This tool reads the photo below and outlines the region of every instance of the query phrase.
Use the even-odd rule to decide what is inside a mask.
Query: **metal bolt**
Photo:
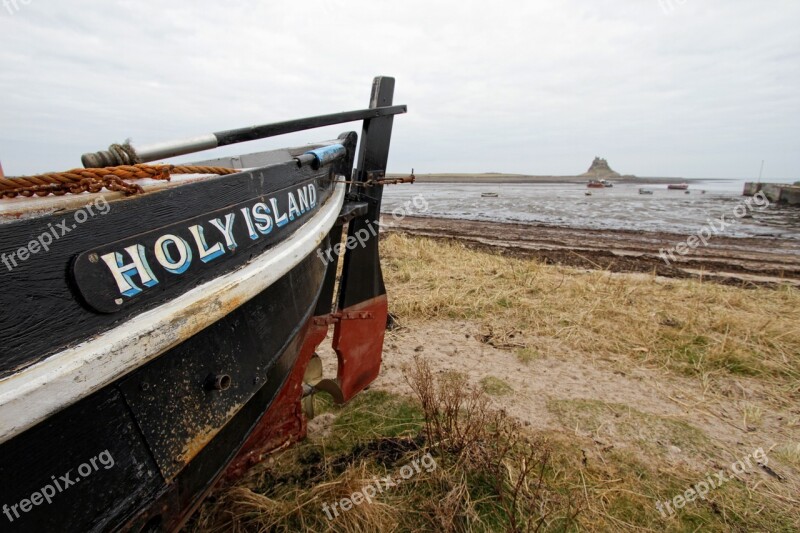
[[[226,374],[210,374],[206,379],[203,387],[207,390],[216,390],[221,391],[226,390],[230,387],[231,383],[231,377]]]
[[[99,257],[97,253],[93,253],[89,254],[88,258],[91,263],[96,263],[99,261]]]

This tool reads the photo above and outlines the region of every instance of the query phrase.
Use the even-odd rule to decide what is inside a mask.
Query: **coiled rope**
[[[104,189],[121,192],[128,196],[143,193],[144,189],[140,185],[127,181],[147,178],[169,181],[171,174],[207,174],[226,175],[240,172],[240,170],[221,167],[182,165],[178,166],[166,164],[156,165],[137,164],[102,168],[74,169],[66,172],[41,174],[32,176],[0,177],[0,198],[30,197],[34,196],[43,197],[51,194],[59,196],[69,193],[78,194],[84,192],[97,193]]]

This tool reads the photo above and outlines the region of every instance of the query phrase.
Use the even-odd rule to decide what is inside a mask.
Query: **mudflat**
[[[588,229],[541,225],[408,216],[400,220],[392,220],[387,231],[443,239],[455,239],[475,249],[489,249],[520,257],[534,258],[544,262],[582,268],[606,270],[613,272],[639,272],[677,278],[696,278],[738,285],[759,284],[783,284],[800,285],[800,241],[786,239],[715,237],[706,245],[690,249],[685,255],[664,253],[686,240],[687,236],[672,233],[628,230]]]
[[[535,175],[492,173],[433,173],[429,174],[416,174],[416,181],[423,183],[548,183],[584,183],[597,177],[605,177],[615,183],[632,183],[644,185],[683,182],[690,183],[695,180],[676,177],[642,177],[630,175],[615,177],[604,176],[570,175],[559,176],[555,175]],[[408,174],[387,174],[388,178],[399,178]]]

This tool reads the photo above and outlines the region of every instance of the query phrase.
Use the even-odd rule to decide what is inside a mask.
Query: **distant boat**
[[[587,184],[588,189],[589,188],[604,188],[605,186],[602,182],[595,180],[590,180]]]
[[[649,189],[641,188],[639,190],[638,188],[638,193],[642,195],[652,195],[653,193],[653,191]]]
[[[585,191],[585,196],[592,196],[592,193],[589,191]]]
[[[678,184],[669,184],[668,183],[667,188],[671,190],[687,190],[690,186],[686,183],[680,183]]]
[[[607,180],[603,179],[601,179],[600,182],[604,187],[613,187],[613,183]]]
[[[499,196],[498,193],[492,192],[483,192],[485,193],[481,193],[481,197],[490,198],[495,198]]]

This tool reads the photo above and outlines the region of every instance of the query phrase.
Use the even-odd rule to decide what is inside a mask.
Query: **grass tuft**
[[[503,396],[508,395],[514,392],[512,387],[507,383],[501,379],[491,376],[487,376],[481,380],[481,386],[486,393],[491,396]]]

